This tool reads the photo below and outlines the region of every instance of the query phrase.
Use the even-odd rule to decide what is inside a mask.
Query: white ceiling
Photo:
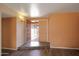
[[[52,13],[55,12],[79,12],[79,3],[37,3],[36,5],[39,11],[40,15],[40,17],[43,16],[45,16],[51,13],[52,11]],[[30,15],[30,7],[31,3],[5,3],[5,5],[6,5],[14,10],[18,12],[22,12],[27,14]]]

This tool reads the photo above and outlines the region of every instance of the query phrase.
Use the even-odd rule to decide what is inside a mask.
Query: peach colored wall
[[[25,33],[25,23],[26,25],[25,21],[22,21],[22,19],[14,17],[4,17],[6,18],[2,18],[2,48],[9,48],[14,49],[18,49],[18,47],[19,47],[25,43],[26,42]],[[26,36],[27,36],[27,35],[26,34]]]
[[[64,47],[75,48],[79,48],[79,13],[53,13],[55,14],[51,14],[49,17],[49,36],[50,46],[53,47]]]
[[[2,18],[2,48],[14,48],[15,50],[16,46],[16,18],[9,17],[7,18]]]
[[[47,38],[48,34],[47,36],[48,32],[47,33],[48,22],[47,24],[48,20],[47,18],[38,18],[39,22],[39,41],[42,42],[48,42],[48,36]]]
[[[48,42],[47,33],[47,19],[43,19],[45,20],[40,20],[39,23],[39,41],[44,42]]]

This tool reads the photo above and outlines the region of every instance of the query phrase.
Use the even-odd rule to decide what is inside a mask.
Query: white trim
[[[70,49],[79,50],[79,48],[75,48],[65,47],[49,47],[51,48],[62,49]]]
[[[0,11],[0,57],[2,52],[1,50],[2,46],[2,15]]]
[[[4,49],[14,50],[18,50],[17,49],[11,48],[1,48]]]

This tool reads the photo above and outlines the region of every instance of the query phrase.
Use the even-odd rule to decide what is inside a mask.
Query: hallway
[[[2,3],[4,4],[0,4],[2,12],[1,10],[1,29],[0,27],[1,34],[0,32],[1,40],[1,47],[2,53],[1,51],[2,56],[79,56],[79,4],[75,4],[71,3],[72,4],[68,3],[70,4],[67,3],[65,4],[59,3],[49,3],[51,4],[47,3],[46,4],[42,3],[27,3],[29,4],[25,3],[19,3],[21,4],[15,3],[11,4],[7,3]],[[23,11],[19,11],[21,10],[23,9]],[[6,12],[7,11],[9,12]]]

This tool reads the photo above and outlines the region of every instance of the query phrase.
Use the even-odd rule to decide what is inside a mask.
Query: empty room
[[[79,3],[0,3],[0,43],[1,41],[0,46],[0,55],[3,56],[79,56]]]

